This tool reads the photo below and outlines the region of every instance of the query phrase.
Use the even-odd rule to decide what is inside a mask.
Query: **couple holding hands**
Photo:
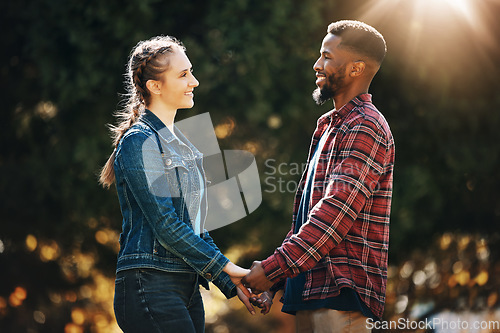
[[[386,120],[373,104],[368,89],[385,56],[386,44],[381,34],[371,26],[358,21],[338,21],[329,25],[321,46],[320,55],[313,67],[316,74],[316,89],[312,96],[319,105],[333,99],[334,108],[320,117],[311,142],[307,164],[295,197],[291,229],[280,247],[265,260],[254,262],[249,271],[230,262],[221,252],[203,227],[207,211],[206,183],[201,154],[173,124],[177,109],[189,109],[194,105],[193,92],[199,83],[193,75],[192,66],[181,43],[173,37],[162,36],[139,42],[130,53],[126,75],[127,100],[125,108],[118,114],[119,122],[112,129],[114,150],[100,173],[100,183],[108,188],[115,182],[123,219],[115,285],[114,311],[119,326],[125,332],[204,332],[204,309],[199,287],[211,282],[221,290],[228,299],[237,295],[253,315],[255,304],[265,314],[269,312],[276,291],[284,289],[282,311],[295,315],[297,332],[367,332],[366,319],[380,320],[384,309],[394,157],[394,140]]]

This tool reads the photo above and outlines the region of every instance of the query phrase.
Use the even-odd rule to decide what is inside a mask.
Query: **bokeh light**
[[[56,260],[60,255],[60,249],[58,244],[54,241],[50,241],[50,242],[43,244],[41,244],[40,253],[40,259],[44,262]]]
[[[9,299],[9,305],[13,307],[17,307],[22,305],[23,301],[26,299],[27,295],[27,291],[24,287],[19,286],[15,288],[15,290],[10,294]]]
[[[31,252],[35,250],[37,248],[38,242],[35,236],[34,236],[30,234],[28,235],[27,236],[25,242],[27,250]]]

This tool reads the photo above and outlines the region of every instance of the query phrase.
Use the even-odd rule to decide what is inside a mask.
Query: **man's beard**
[[[321,90],[318,86],[314,91],[313,90],[312,96],[317,105],[321,105],[332,98],[334,96],[334,92],[330,89],[329,90],[330,86],[326,83]]]
[[[326,77],[326,81],[321,89],[318,87],[313,91],[312,96],[314,100],[318,105],[322,105],[327,101],[333,98],[340,88],[343,86],[344,76],[340,77],[334,74]],[[345,71],[345,66],[338,71],[339,74]]]

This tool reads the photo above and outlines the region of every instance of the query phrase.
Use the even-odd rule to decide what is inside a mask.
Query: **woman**
[[[199,289],[199,283],[208,289],[208,281],[212,282],[229,298],[237,294],[250,312],[254,313],[248,299],[250,294],[240,281],[249,271],[233,264],[221,253],[207,232],[197,232],[193,225],[203,225],[206,214],[205,178],[202,163],[202,155],[173,124],[177,109],[191,108],[194,104],[192,91],[200,84],[192,74],[192,67],[182,44],[173,37],[161,36],[138,43],[131,52],[126,73],[127,103],[124,111],[118,115],[121,120],[118,126],[112,128],[115,148],[100,175],[100,184],[109,188],[115,181],[117,189],[123,220],[117,266],[114,307],[117,322],[124,332],[204,332],[204,311]]]

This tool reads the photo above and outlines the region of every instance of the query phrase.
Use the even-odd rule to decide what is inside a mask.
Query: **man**
[[[369,25],[356,21],[339,21],[329,25],[327,33],[321,45],[320,56],[314,65],[317,89],[313,93],[313,97],[319,105],[332,98],[335,108],[319,118],[309,151],[308,166],[304,172],[295,198],[292,228],[279,248],[266,260],[254,262],[250,273],[243,279],[243,283],[257,293],[272,289],[253,302],[262,307],[267,304],[263,311],[268,312],[275,291],[286,282],[282,311],[296,315],[297,332],[367,332],[366,323],[367,318],[380,319],[384,310],[389,236],[389,220],[392,191],[394,152],[394,141],[389,127],[385,119],[372,103],[368,89],[385,56],[386,44],[381,34]]]

